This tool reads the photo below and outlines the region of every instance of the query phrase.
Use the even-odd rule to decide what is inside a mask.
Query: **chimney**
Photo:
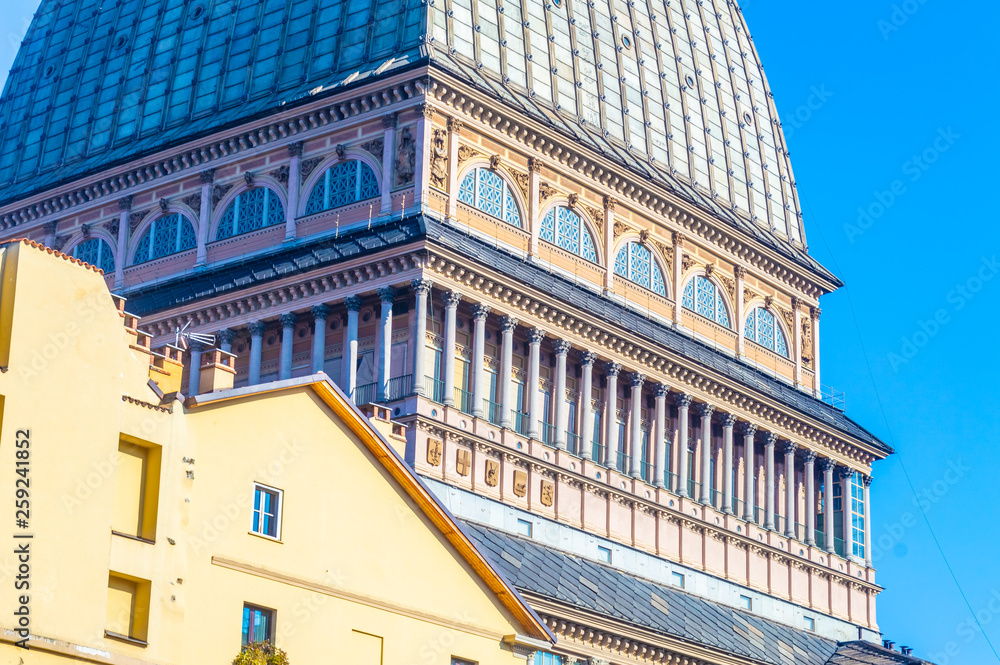
[[[888,650],[890,651],[894,651],[894,647],[895,645],[894,641],[888,639],[884,639],[883,642],[883,647]]]
[[[235,375],[235,355],[217,348],[213,348],[203,352],[201,358],[201,364],[199,380],[199,394],[232,389],[234,385]]]
[[[152,363],[149,370],[150,376],[164,394],[178,393],[181,389],[183,370],[183,350],[175,346],[167,345],[152,353]]]
[[[902,655],[907,656],[911,656],[912,652],[912,648],[907,646],[901,646],[901,651]]]
[[[406,442],[406,426],[400,423],[391,422],[391,409],[375,404],[367,404],[360,408],[374,428],[380,432],[383,436],[396,450],[401,456],[405,456]]]

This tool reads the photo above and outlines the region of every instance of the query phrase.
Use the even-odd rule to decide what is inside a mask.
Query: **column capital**
[[[415,279],[411,281],[411,287],[416,294],[429,294],[433,285],[432,281],[424,279]]]
[[[593,366],[597,359],[597,353],[590,351],[585,351],[580,354],[580,361],[579,361],[582,366]]]
[[[807,464],[814,464],[818,456],[817,452],[813,450],[806,450],[803,456],[804,462]]]
[[[751,437],[755,436],[758,426],[754,423],[744,422],[740,428],[740,434]]]
[[[234,330],[230,328],[225,328],[220,330],[217,335],[220,342],[230,344],[235,340],[236,334]]]
[[[396,289],[392,287],[383,287],[376,290],[380,300],[384,304],[391,304],[395,298],[397,293]]]
[[[362,306],[362,300],[359,296],[355,295],[356,296],[351,296],[345,299],[344,303],[346,307],[349,312],[359,312]]]
[[[531,344],[541,343],[545,336],[545,331],[539,328],[534,328],[528,331],[528,339]]]
[[[558,355],[567,355],[571,347],[571,343],[565,340],[555,340],[553,343],[554,352]]]
[[[677,247],[683,247],[685,240],[685,236],[679,232],[674,231],[672,234],[672,240],[673,244]]]
[[[864,487],[866,488],[870,487],[870,486],[872,482],[872,475],[862,474],[862,482]]]
[[[527,166],[529,171],[537,173],[540,172],[541,166],[541,161],[534,157],[529,157]]]
[[[840,479],[845,480],[850,478],[854,475],[855,471],[853,468],[846,466],[837,466],[836,471],[837,474]]]
[[[688,408],[692,404],[694,399],[692,395],[684,393],[677,393],[674,397],[674,401],[676,405],[680,408]]]
[[[46,235],[53,235],[57,232],[58,224],[58,220],[53,220],[48,222],[47,222],[42,225],[43,231]]]
[[[654,396],[658,398],[665,397],[669,394],[670,388],[667,384],[657,383],[653,387]]]
[[[614,212],[616,208],[617,203],[616,199],[610,196],[606,195],[603,198],[603,206],[606,211]]]
[[[738,279],[744,279],[747,273],[746,269],[742,266],[735,266],[734,271],[734,276]]]
[[[217,170],[212,168],[201,171],[199,174],[199,180],[201,184],[211,184],[214,182],[216,171]]]
[[[133,201],[133,195],[128,195],[118,199],[118,206],[120,211],[129,211],[132,209]]]
[[[190,352],[195,353],[199,353],[204,351],[205,345],[201,342],[193,339],[188,342],[188,348]]]
[[[506,333],[507,332],[513,332],[516,328],[518,324],[518,319],[512,316],[505,316],[500,319],[501,330]]]
[[[491,310],[490,306],[483,304],[475,304],[472,309],[473,315],[474,320],[483,320],[487,317]]]
[[[778,440],[778,435],[773,432],[766,432],[764,438],[765,447],[766,446],[774,447]]]
[[[304,147],[304,142],[300,141],[288,145],[287,147],[288,153],[290,157],[301,157],[303,153]]]
[[[810,306],[810,312],[811,318],[815,320],[819,320],[821,313],[821,308],[814,306]]]
[[[722,421],[723,427],[728,428],[733,428],[739,420],[736,415],[732,413],[723,413],[722,416]]]
[[[792,296],[790,299],[790,304],[793,311],[794,312],[798,310],[800,305],[803,301],[797,296]]]
[[[457,307],[462,298],[461,294],[455,291],[447,292],[442,295],[442,299],[446,307]]]
[[[633,388],[641,388],[645,382],[647,378],[644,374],[638,372],[634,372],[630,374],[629,379],[630,386]]]
[[[288,312],[289,313],[282,314],[279,318],[279,320],[283,329],[290,328],[294,327],[297,317],[294,313]]]
[[[835,470],[837,466],[836,462],[832,459],[828,458],[823,458],[820,462],[821,469],[825,472]]]
[[[617,377],[622,370],[622,366],[620,363],[612,362],[607,362],[604,366],[605,374],[612,377]]]
[[[427,102],[422,102],[417,107],[418,115],[429,119],[433,119],[435,112],[434,106]]]
[[[382,125],[384,129],[389,129],[397,127],[398,121],[398,112],[392,112],[382,116]]]
[[[248,323],[248,329],[250,333],[251,337],[261,337],[265,330],[265,323],[261,321],[256,321]]]
[[[714,405],[707,403],[700,403],[697,407],[698,414],[703,418],[708,417],[710,419],[716,407]]]
[[[448,130],[457,134],[461,134],[462,129],[464,128],[464,124],[462,121],[455,118],[449,118],[447,122],[447,126]]]
[[[783,442],[783,452],[787,455],[789,454],[794,455],[798,448],[799,448],[799,444],[796,442],[787,440]]]
[[[311,313],[314,319],[321,320],[325,320],[329,317],[330,309],[326,304],[321,304],[315,306],[311,308]]]

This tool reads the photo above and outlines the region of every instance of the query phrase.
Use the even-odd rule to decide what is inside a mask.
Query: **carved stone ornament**
[[[181,200],[181,202],[193,210],[197,211],[201,209],[200,208],[201,197],[200,193],[196,193],[186,197]]]
[[[478,154],[474,149],[464,144],[459,144],[457,154],[458,165],[461,169],[461,165],[474,157]]]
[[[544,203],[548,199],[552,197],[557,194],[557,190],[556,190],[547,183],[543,182],[539,184],[539,200],[540,204]]]
[[[485,466],[485,482],[488,487],[496,487],[499,482],[499,474],[500,466],[498,461],[490,459],[487,459]]]
[[[715,265],[712,263],[707,263],[704,268],[706,277],[711,277],[715,270]]]
[[[83,238],[90,238],[91,234],[91,228],[89,224],[84,224],[80,226],[80,228]]]
[[[630,227],[622,222],[615,221],[613,229],[614,237],[616,239],[621,236],[632,231],[631,227]]]
[[[813,360],[811,330],[811,325],[809,319],[805,319],[801,321],[802,341],[802,359],[805,365],[810,366]]]
[[[443,442],[440,440],[428,440],[427,447],[427,462],[432,466],[440,466],[442,458],[442,450]]]
[[[232,189],[233,185],[231,183],[223,185],[215,185],[213,188],[212,200],[213,204],[213,208],[218,205],[222,198],[224,198],[228,192]]]
[[[490,169],[495,171],[500,167],[501,163],[501,158],[499,154],[495,154],[490,156],[489,160],[490,162]]]
[[[395,181],[397,186],[407,185],[413,182],[415,170],[415,141],[412,135],[410,127],[405,127],[400,130],[395,161],[395,171],[396,177]]]
[[[529,157],[528,162],[528,171],[539,173],[541,168],[541,163],[538,159],[533,157]]]
[[[347,149],[347,145],[340,143],[342,144],[336,144],[335,149],[338,159],[344,159]]]
[[[723,284],[730,296],[731,301],[735,302],[736,286],[734,280],[721,274],[717,276]]]
[[[162,198],[158,200],[158,204],[162,212],[166,213],[169,209],[169,202],[166,198]]]
[[[119,227],[119,219],[115,218],[110,220],[102,225],[112,236],[117,236]]]
[[[664,262],[668,272],[672,271],[673,253],[672,248],[664,243],[654,240],[653,244],[658,250],[663,261]]]
[[[362,144],[360,147],[367,152],[380,159],[382,158],[384,147],[384,137],[378,137]]]
[[[130,213],[129,220],[129,228],[130,232],[134,232],[143,219],[147,216],[150,210],[143,210],[139,211]]]
[[[301,161],[300,166],[300,173],[301,181],[304,182],[323,159],[319,157],[313,157]]]
[[[568,206],[571,208],[577,207],[579,200],[579,194],[575,193],[570,193],[568,196]]]
[[[529,174],[512,169],[508,169],[509,173],[517,185],[524,199],[527,200],[529,192]]]
[[[456,452],[456,470],[459,475],[464,477],[469,475],[471,470],[471,453],[469,450],[460,448]]]
[[[792,312],[784,310],[783,308],[777,308],[789,329],[794,331],[794,316]]]
[[[756,293],[749,288],[744,287],[743,292],[744,302],[749,302],[756,297]]]
[[[550,481],[544,480],[541,483],[540,499],[542,504],[547,507],[551,507],[554,502],[554,483]]]
[[[682,254],[682,270],[685,272],[697,264],[697,263],[693,257],[686,253]]]
[[[513,491],[516,497],[525,497],[527,492],[527,475],[525,471],[515,469],[513,479]]]
[[[54,238],[53,247],[56,251],[60,251],[65,245],[69,238],[69,235],[59,235]]]
[[[273,170],[268,173],[269,176],[281,183],[287,185],[289,178],[289,169],[288,165],[283,165]]]
[[[448,158],[447,153],[447,131],[440,129],[434,129],[431,142],[430,175],[430,184],[438,189],[445,190],[447,187],[447,162]]]

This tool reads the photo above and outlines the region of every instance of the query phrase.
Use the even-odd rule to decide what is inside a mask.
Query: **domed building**
[[[238,388],[327,373],[355,403],[405,433],[405,458],[558,637],[554,650],[534,653],[534,663],[922,663],[880,645],[869,528],[871,467],[893,450],[849,417],[820,379],[820,298],[842,284],[810,255],[787,147],[763,68],[738,5],[714,0],[385,0],[375,3],[356,0],[42,0],[0,98],[0,227],[5,238],[26,237],[97,266],[157,346],[181,344],[187,357],[185,397],[197,396],[207,349],[233,354]],[[140,658],[153,654],[153,628],[146,652],[116,643],[115,652]]]

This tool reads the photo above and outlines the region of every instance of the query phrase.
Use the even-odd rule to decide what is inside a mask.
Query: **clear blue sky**
[[[875,466],[873,489],[874,541],[879,582],[887,588],[878,601],[879,623],[886,636],[913,647],[915,655],[946,665],[999,662],[973,618],[974,611],[987,635],[1000,649],[1000,568],[995,545],[1000,496],[993,497],[1000,439],[1000,404],[995,383],[1000,370],[1000,263],[1000,220],[994,204],[1000,139],[993,114],[1000,103],[1000,65],[993,25],[1000,23],[1000,8],[986,1],[961,6],[937,0],[806,3],[787,0],[749,0],[742,4],[783,118],[804,211],[809,250],[848,284],[822,301],[823,382],[847,393],[848,413],[896,447],[900,454]],[[5,0],[0,19],[0,78],[6,75],[35,5],[34,0]],[[969,609],[947,565],[951,567],[973,610]],[[940,543],[944,558],[932,537],[927,520]]]

